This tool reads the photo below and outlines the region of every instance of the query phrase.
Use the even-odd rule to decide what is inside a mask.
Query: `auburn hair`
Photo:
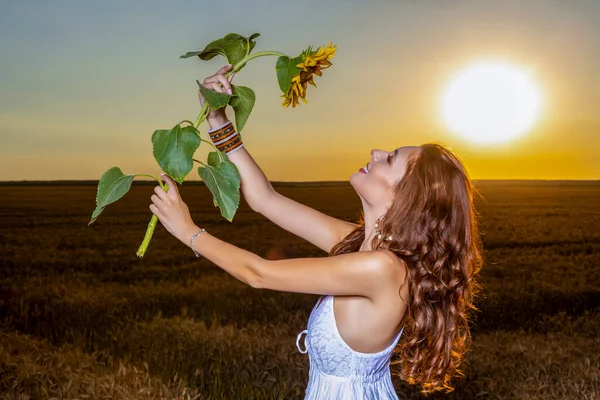
[[[408,273],[409,296],[402,339],[394,351],[397,360],[391,364],[401,366],[396,375],[410,384],[420,384],[422,393],[427,394],[438,391],[450,392],[454,390],[450,383],[454,376],[465,376],[459,368],[464,355],[472,343],[468,321],[471,311],[478,310],[472,302],[482,289],[476,278],[483,264],[482,249],[473,197],[477,192],[460,160],[451,150],[440,144],[430,143],[420,146],[421,150],[417,156],[408,161],[405,174],[393,188],[393,201],[387,213],[380,219],[379,228],[383,238],[392,237],[388,242],[375,236],[372,242],[372,249],[388,249],[405,263]],[[332,248],[330,256],[358,251],[365,238],[364,222],[361,217],[360,226]]]

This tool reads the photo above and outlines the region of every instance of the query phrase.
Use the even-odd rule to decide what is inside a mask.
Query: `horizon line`
[[[525,183],[529,182],[548,183],[559,183],[563,182],[578,183],[600,183],[600,179],[545,179],[541,178],[533,179],[515,179],[508,178],[504,179],[471,179],[472,182],[493,183]],[[74,185],[98,185],[99,180],[66,180],[22,180],[0,181],[0,186],[21,185]],[[348,180],[320,180],[315,181],[268,181],[274,185],[334,185],[351,184]],[[156,184],[156,180],[146,179],[132,181],[132,185],[137,184],[145,185],[152,184]],[[184,182],[192,185],[207,186],[202,180],[189,180]]]

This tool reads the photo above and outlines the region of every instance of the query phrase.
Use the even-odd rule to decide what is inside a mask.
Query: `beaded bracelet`
[[[202,255],[196,251],[193,247],[193,242],[196,237],[201,233],[207,231],[203,228],[199,228],[201,229],[191,237],[190,243],[190,247],[193,251],[195,253],[196,257],[200,257]]]
[[[235,130],[230,120],[225,123],[217,128],[209,129],[209,134],[216,148],[220,151],[225,151],[228,156],[244,146],[239,135]]]

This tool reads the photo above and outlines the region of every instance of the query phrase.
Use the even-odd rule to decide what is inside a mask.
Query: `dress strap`
[[[304,346],[305,350],[302,350],[300,346],[300,340],[303,334],[308,334],[308,330],[304,330],[297,335],[296,345],[298,349],[301,354],[306,354],[308,350],[307,348],[306,339],[306,335],[304,338]]]

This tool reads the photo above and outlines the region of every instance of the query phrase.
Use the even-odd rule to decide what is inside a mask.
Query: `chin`
[[[360,180],[363,174],[359,172],[353,173],[350,177],[349,181],[354,190],[355,190],[360,197],[360,188],[361,184]]]
[[[357,173],[353,173],[349,178],[349,181],[352,186],[355,187],[355,183],[357,178],[358,178],[358,174],[360,174],[360,172],[355,172]]]

